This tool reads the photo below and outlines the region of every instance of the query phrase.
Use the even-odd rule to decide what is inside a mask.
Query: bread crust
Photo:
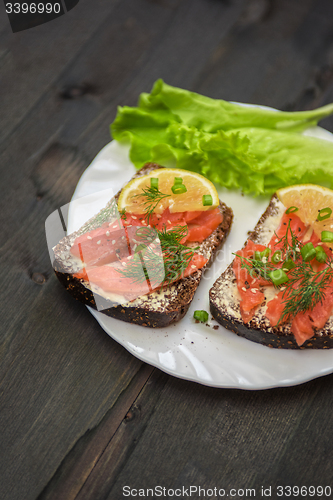
[[[141,297],[125,304],[116,305],[89,289],[89,285],[83,280],[73,276],[74,268],[68,260],[61,258],[64,253],[68,253],[71,246],[76,237],[82,234],[82,229],[64,238],[54,249],[55,259],[53,267],[60,282],[75,299],[97,310],[95,299],[98,303],[100,311],[109,316],[127,322],[151,328],[164,327],[181,319],[186,313],[191,303],[204,271],[210,264],[229,233],[233,217],[232,210],[222,202],[219,207],[223,215],[223,220],[219,227],[201,244],[194,246],[199,246],[198,252],[207,255],[209,259],[205,266],[191,275],[163,289]],[[158,168],[164,168],[157,164],[147,163],[132,178],[145,175]],[[94,217],[87,223],[94,229]],[[116,196],[116,200],[119,196],[120,192]]]
[[[240,301],[240,297],[237,290],[237,284],[232,262],[217,280],[214,284],[209,293],[210,297],[210,310],[214,319],[227,329],[230,330],[240,336],[252,341],[272,348],[287,349],[325,349],[333,347],[333,321],[332,316],[323,329],[315,331],[314,336],[305,342],[302,346],[298,346],[294,336],[291,332],[291,325],[287,324],[279,327],[271,327],[269,320],[264,316],[267,300],[259,307],[255,316],[246,324],[242,321],[239,307]],[[263,244],[268,244],[271,236],[278,224],[272,224],[272,229],[268,231],[266,227],[269,217],[276,222],[282,215],[285,209],[282,204],[274,194],[266,210],[259,220],[253,231],[249,235],[248,239],[251,239],[254,243]]]

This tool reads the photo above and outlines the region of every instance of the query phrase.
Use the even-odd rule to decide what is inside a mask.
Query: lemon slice
[[[297,207],[299,210],[295,213],[300,217],[303,222],[312,226],[316,234],[320,237],[322,231],[326,230],[333,231],[333,191],[327,188],[321,186],[310,184],[305,184],[301,185],[296,185],[281,189],[277,191],[277,195],[286,208],[293,207]],[[328,213],[331,216],[327,217]]]
[[[203,176],[194,172],[180,169],[171,169],[163,168],[161,169],[153,170],[150,174],[136,178],[131,181],[122,189],[118,202],[118,209],[133,213],[141,214],[145,212],[145,206],[144,204],[147,200],[143,190],[151,187],[151,178],[158,179],[158,190],[162,193],[169,196],[160,199],[154,211],[156,213],[161,213],[168,207],[171,213],[190,211],[204,211],[219,206],[219,200],[218,194],[213,183]],[[173,193],[172,188],[175,183],[175,178],[182,179],[182,183],[186,188],[186,192],[178,194]],[[203,203],[203,196],[210,195],[210,200],[212,204],[205,206]]]

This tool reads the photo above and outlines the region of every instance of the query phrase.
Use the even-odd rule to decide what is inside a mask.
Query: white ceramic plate
[[[194,381],[208,386],[254,390],[295,385],[333,372],[333,350],[280,350],[268,348],[239,337],[221,326],[216,330],[211,328],[218,323],[209,318],[209,326],[194,323],[193,312],[198,309],[209,310],[208,291],[218,277],[232,260],[232,253],[241,248],[247,237],[247,231],[253,227],[268,204],[269,198],[255,199],[219,188],[220,198],[234,211],[234,222],[228,240],[201,282],[189,311],[183,320],[167,328],[150,329],[122,322],[90,309],[91,312],[105,331],[136,357],[176,377]],[[81,177],[73,197],[75,201],[84,196],[100,192],[90,217],[105,205],[110,197],[110,189],[116,193],[131,177],[135,170],[128,157],[128,148],[113,141],[103,148]],[[68,223],[69,233],[81,226],[85,219],[78,203],[71,205]],[[333,142],[333,137],[329,132],[317,127],[305,132],[309,135],[315,135]]]

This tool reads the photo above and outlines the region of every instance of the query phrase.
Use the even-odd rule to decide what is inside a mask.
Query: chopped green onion
[[[316,260],[320,263],[325,263],[327,259],[327,256],[325,252],[318,252],[316,256]]]
[[[268,257],[270,255],[271,251],[271,249],[267,247],[266,246],[265,250],[262,251],[261,254],[262,257]]]
[[[326,262],[327,258],[327,256],[324,250],[321,246],[317,246],[315,249],[316,253],[316,260],[321,263],[322,263]]]
[[[211,206],[213,204],[213,200],[211,195],[203,195],[202,200],[203,206]]]
[[[283,264],[282,267],[283,270],[287,270],[287,271],[292,269],[296,267],[296,266],[295,262],[291,259],[286,260]]]
[[[208,318],[208,313],[204,310],[196,310],[193,316],[195,320],[202,322],[207,322]]]
[[[262,258],[267,258],[271,252],[271,251],[268,247],[261,251],[255,251],[254,254],[254,260],[258,260],[262,261],[264,259]]]
[[[289,207],[286,211],[286,214],[293,213],[299,210],[299,208],[295,206],[293,206]]]
[[[157,178],[151,178],[150,182],[151,186],[151,188],[156,189],[158,189],[158,183],[159,179]]]
[[[317,219],[318,221],[322,221],[330,217],[332,213],[332,209],[330,207],[326,207],[322,209],[321,209],[318,214]]]
[[[174,195],[175,194],[181,194],[187,192],[187,189],[185,185],[181,184],[175,184],[171,189]]]
[[[183,184],[183,178],[179,177],[174,177],[174,185],[179,184]]]
[[[329,231],[322,231],[321,234],[321,241],[324,242],[333,242],[333,232]]]
[[[312,242],[308,242],[302,247],[300,251],[304,261],[308,262],[309,261],[316,257],[316,252]]]
[[[181,194],[187,192],[187,188],[186,187],[183,183],[183,179],[180,177],[175,177],[174,180],[174,184],[171,189],[174,195],[175,194]]]
[[[276,250],[278,251],[275,251],[271,259],[271,261],[275,264],[279,263],[281,260],[282,256],[282,252],[280,250]]]
[[[278,286],[288,281],[289,279],[286,273],[281,269],[276,269],[268,273],[270,278],[275,286]]]

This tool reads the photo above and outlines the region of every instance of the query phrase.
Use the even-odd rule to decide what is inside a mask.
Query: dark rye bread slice
[[[232,222],[233,214],[231,209],[221,202],[220,209],[223,215],[223,220],[219,227],[200,245],[196,244],[190,246],[199,247],[197,252],[202,254],[209,259],[204,268],[185,278],[158,291],[139,297],[132,301],[117,305],[111,300],[107,300],[95,291],[93,292],[89,282],[74,277],[73,273],[78,271],[77,264],[71,258],[70,249],[76,237],[100,226],[100,220],[109,220],[112,208],[110,203],[98,214],[89,221],[78,231],[62,239],[54,249],[55,258],[54,269],[59,280],[74,298],[97,310],[96,301],[99,305],[98,309],[105,314],[120,320],[152,328],[163,327],[178,321],[186,314],[202,276],[203,271],[212,261],[215,255],[224,242],[229,232]],[[158,168],[164,168],[156,164],[150,163],[143,166],[133,177],[145,175]],[[116,199],[120,196],[118,192]]]
[[[269,347],[287,349],[325,349],[333,347],[333,317],[330,318],[323,329],[315,331],[314,336],[299,347],[291,331],[291,324],[286,324],[279,327],[272,327],[269,321],[265,316],[266,304],[274,295],[273,287],[262,288],[266,299],[259,308],[255,316],[245,325],[242,320],[239,307],[240,301],[235,275],[231,264],[218,279],[210,290],[210,308],[212,316],[227,329],[242,337]],[[267,245],[279,223],[285,208],[274,194],[269,205],[248,238],[255,243]]]

